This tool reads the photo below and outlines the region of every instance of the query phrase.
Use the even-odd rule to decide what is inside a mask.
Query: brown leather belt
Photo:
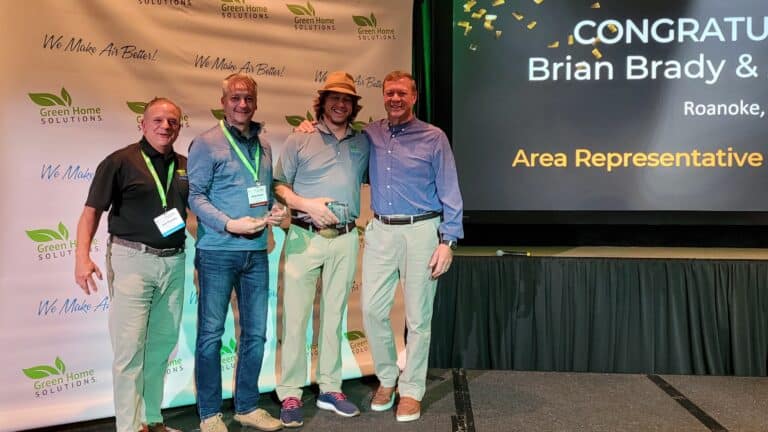
[[[334,238],[340,235],[348,233],[356,230],[356,223],[352,221],[345,224],[340,224],[322,228],[317,227],[312,224],[299,219],[291,219],[292,224],[311,232],[314,232],[326,238]]]
[[[441,216],[441,212],[431,211],[423,214],[412,216],[387,216],[376,214],[374,214],[374,217],[384,224],[391,225],[407,225],[426,220],[435,218]]]
[[[111,243],[116,244],[136,250],[158,256],[159,257],[167,257],[174,256],[184,251],[184,247],[160,249],[151,247],[139,242],[136,242],[128,240],[112,235],[110,238]]]

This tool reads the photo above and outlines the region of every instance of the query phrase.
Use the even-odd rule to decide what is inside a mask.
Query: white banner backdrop
[[[140,139],[138,124],[144,103],[156,96],[166,96],[180,104],[184,112],[183,127],[175,149],[185,155],[191,138],[213,125],[220,110],[221,80],[232,72],[252,73],[259,85],[257,120],[263,122],[276,156],[292,125],[311,114],[312,100],[329,70],[346,70],[355,77],[364,107],[357,120],[363,122],[382,117],[381,80],[392,69],[411,70],[411,0],[381,2],[374,0],[142,0],[118,1],[42,0],[6,2],[0,19],[5,37],[0,40],[3,67],[0,73],[2,127],[0,185],[2,196],[0,243],[3,248],[0,270],[0,376],[4,389],[0,398],[0,430],[15,430],[112,416],[111,350],[107,330],[107,285],[101,281],[97,295],[83,296],[73,277],[76,226],[95,168],[108,153]],[[187,279],[181,337],[167,370],[165,406],[194,404],[193,370],[197,296],[193,278],[193,241],[188,237]],[[350,301],[344,364],[345,379],[373,372],[359,312],[359,274]],[[278,273],[284,233],[276,228],[270,262],[272,267],[269,336],[260,384],[263,392],[274,388],[277,369]],[[231,396],[237,340],[230,317],[221,349],[226,398]],[[103,271],[107,223],[104,216],[92,247],[92,256]],[[396,334],[402,335],[402,319],[393,319]],[[309,358],[315,346],[307,348]]]

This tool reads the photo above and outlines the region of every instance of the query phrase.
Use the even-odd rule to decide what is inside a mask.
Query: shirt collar
[[[409,127],[414,124],[416,119],[415,116],[414,117],[407,121],[407,122],[395,125],[392,125],[387,122],[388,128],[390,132],[390,133],[397,134],[402,132]]]
[[[151,146],[147,140],[143,135],[140,143],[140,147],[143,152],[151,159],[161,158],[166,161],[173,160],[175,157],[175,153],[173,149],[168,153],[166,154],[161,153]]]
[[[317,122],[316,128],[322,133],[329,135],[333,135],[330,129],[327,125],[324,118],[322,118]],[[344,138],[347,138],[355,135],[359,132],[352,128],[350,124],[348,124],[346,130]]]
[[[251,121],[250,124],[249,131],[252,135],[249,137],[245,137],[239,129],[229,124],[225,118],[224,121],[225,126],[233,137],[238,141],[244,143],[249,143],[255,141],[261,131],[262,125],[263,124]]]

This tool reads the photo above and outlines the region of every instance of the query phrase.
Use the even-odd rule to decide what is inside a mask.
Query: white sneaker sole
[[[420,412],[418,413],[407,415],[396,415],[396,420],[399,422],[409,422],[417,420],[420,418]]]
[[[395,396],[394,391],[391,396],[390,401],[386,404],[375,404],[371,403],[370,407],[372,411],[381,412],[390,410],[394,406]]]
[[[316,406],[321,409],[335,412],[338,415],[345,417],[354,417],[360,414],[359,409],[357,412],[349,414],[338,410],[333,404],[327,402],[317,401]]]

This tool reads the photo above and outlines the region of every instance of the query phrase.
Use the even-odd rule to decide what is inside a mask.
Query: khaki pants
[[[160,257],[115,244],[110,244],[107,249],[107,267],[110,298],[109,319],[109,328],[114,357],[112,369],[116,425],[117,432],[135,432],[140,430],[141,422],[154,423],[163,421],[160,408],[162,402],[164,383],[169,356],[177,343],[183,303],[185,272],[185,252],[169,257]]]
[[[307,340],[307,328],[312,315],[318,277],[323,278],[320,305],[320,326],[318,340],[318,354],[317,381],[321,392],[340,392],[342,380],[341,343],[345,343],[342,325],[347,309],[347,302],[355,274],[359,244],[357,230],[329,239],[291,224],[285,243],[285,264],[283,276],[283,305],[282,314],[283,328],[281,352],[281,378],[275,390],[280,400],[290,397],[301,398],[302,389],[308,382],[308,368],[307,355],[310,345]]]
[[[437,280],[432,280],[428,264],[438,244],[438,228],[441,218],[434,218],[408,225],[386,225],[375,219],[370,222],[366,231],[362,274],[362,304],[364,324],[373,359],[376,374],[382,386],[391,387],[398,385],[401,396],[408,396],[420,401],[425,393],[427,366],[431,333],[431,321]],[[401,375],[397,365],[397,356],[390,318],[390,314],[398,282],[402,282],[404,297],[407,330],[406,365]]]

